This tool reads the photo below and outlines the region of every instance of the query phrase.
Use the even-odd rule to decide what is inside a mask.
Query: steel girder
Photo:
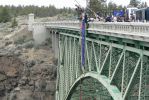
[[[58,95],[57,100],[78,100],[72,97],[72,95],[79,95],[78,91],[76,92],[75,93],[75,89],[80,89],[77,87],[81,86],[85,87],[86,95],[84,95],[83,100],[87,100],[86,97],[98,95],[103,95],[103,96],[102,100],[110,100],[105,98],[109,97],[109,95],[104,96],[104,91],[102,91],[98,94],[93,92],[89,93],[89,86],[84,86],[88,83],[87,82],[81,83],[78,82],[83,79],[85,80],[87,76],[97,80],[102,88],[106,88],[106,93],[109,93],[111,97],[115,100],[119,99],[120,100],[148,100],[149,96],[149,51],[148,51],[143,47],[139,47],[133,46],[129,44],[128,45],[124,43],[112,41],[107,39],[95,38],[92,36],[87,36],[86,41],[86,51],[85,56],[86,54],[85,69],[84,67],[82,71],[81,62],[81,41],[80,43],[81,37],[78,35],[76,35],[71,32],[66,30],[66,32],[62,31],[63,32],[59,31],[60,35],[59,47],[60,51],[59,60],[59,70],[58,68],[59,78],[57,92]],[[116,92],[112,92],[111,93],[112,89],[111,87],[115,87],[114,90],[118,91]],[[106,87],[105,84],[109,84]],[[106,79],[101,79],[104,77]]]

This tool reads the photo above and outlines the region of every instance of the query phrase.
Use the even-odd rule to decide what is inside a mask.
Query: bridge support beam
[[[34,19],[34,14],[29,14],[28,17],[28,31],[33,31],[33,27]]]
[[[52,48],[56,59],[57,58],[59,57],[59,33],[54,31],[50,31],[50,37],[52,44]]]

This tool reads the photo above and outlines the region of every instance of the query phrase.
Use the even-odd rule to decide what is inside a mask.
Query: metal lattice
[[[60,64],[58,72],[59,73],[58,90],[57,88],[58,96],[59,100],[79,100],[81,95],[82,100],[95,100],[93,99],[100,100],[149,100],[149,51],[142,46],[136,46],[135,41],[131,42],[135,44],[126,43],[121,42],[113,40],[108,40],[110,37],[103,39],[101,39],[105,37],[98,35],[94,36],[88,35],[86,38],[85,66],[86,67],[82,68],[81,63],[81,37],[76,34],[72,34],[68,31],[64,32],[64,30],[59,30],[60,36],[59,43],[60,55],[59,53]]]

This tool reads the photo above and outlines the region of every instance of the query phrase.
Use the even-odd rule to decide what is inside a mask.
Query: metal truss
[[[81,91],[82,95],[82,100],[96,100],[149,100],[149,51],[142,46],[133,46],[129,43],[119,42],[112,41],[108,39],[99,38],[103,36],[99,36],[95,37],[88,35],[86,38],[85,66],[83,69],[81,66],[81,38],[80,36],[69,31],[65,30],[67,32],[58,31],[60,35],[59,40],[59,50],[60,48],[59,57],[59,69],[58,67],[59,78],[57,92],[57,100],[79,100]]]

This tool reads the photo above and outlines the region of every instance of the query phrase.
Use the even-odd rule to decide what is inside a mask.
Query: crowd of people
[[[95,17],[91,17],[87,16],[88,18],[87,17],[89,23],[90,22],[96,22],[94,21],[98,22],[96,21],[107,22],[135,22],[136,20],[135,14],[134,16],[132,13],[130,17],[126,16],[112,16],[114,15],[103,17],[96,15]],[[78,19],[81,21],[83,17],[81,15]]]
[[[136,18],[135,20],[135,15],[131,14],[130,18],[127,16],[108,16],[105,18],[105,22],[135,22]]]
[[[135,15],[133,14],[131,14],[130,18],[127,16],[115,16],[111,15],[111,16],[102,17],[98,15],[97,14],[96,18],[91,18],[91,21],[99,21],[112,22],[135,22],[136,20]]]
[[[125,16],[123,12],[123,15],[113,15],[115,14],[111,15],[107,15],[105,18],[105,16],[103,17],[98,11],[97,13],[91,12],[94,13],[94,17],[90,17],[88,14],[87,18],[88,16],[87,20],[88,18],[88,22],[98,21],[109,22],[135,22],[136,21],[136,17],[134,13],[133,13],[129,15],[127,13]],[[84,9],[83,9],[80,7],[76,5],[77,6],[76,10],[78,13],[78,19],[81,21],[83,17],[82,13],[83,14],[84,13]]]

